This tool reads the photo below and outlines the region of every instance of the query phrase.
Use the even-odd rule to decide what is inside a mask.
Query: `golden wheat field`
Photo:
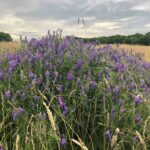
[[[143,53],[144,55],[144,57],[146,61],[150,61],[150,46],[134,45],[131,45],[123,44],[118,47],[126,49],[128,50],[132,50],[131,49],[137,52]]]
[[[129,50],[131,50],[131,49],[137,52],[143,53],[144,55],[144,57],[146,61],[150,61],[150,46],[134,45],[120,44],[119,47],[122,48]],[[19,42],[0,42],[0,55],[6,54],[7,52],[14,53],[19,50],[20,50],[22,46],[21,45]],[[116,45],[111,45],[114,47],[116,47]],[[102,44],[101,46],[103,46]]]
[[[136,52],[144,54],[144,58],[145,60],[150,62],[150,46],[136,45],[121,44],[120,43],[119,48],[127,50],[132,50]],[[117,48],[117,45],[113,44],[111,44],[112,47]],[[101,44],[103,45],[99,45],[98,47],[102,47],[105,45]]]
[[[0,42],[0,55],[5,55],[7,52],[14,53],[19,50],[21,49],[21,44],[18,42]]]

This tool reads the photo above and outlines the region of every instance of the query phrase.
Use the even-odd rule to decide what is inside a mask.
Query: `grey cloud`
[[[150,5],[149,0],[92,0],[59,0],[61,1],[45,0],[42,1],[38,0],[29,0],[31,1],[25,0],[24,1],[18,0],[0,0],[1,3],[0,8],[0,17],[5,15],[12,14],[16,17],[21,18],[24,22],[24,26],[20,25],[20,29],[22,26],[22,31],[17,31],[23,34],[27,34],[27,29],[34,28],[35,23],[37,23],[36,30],[35,32],[40,32],[33,35],[35,36],[42,32],[40,30],[43,24],[44,28],[48,27],[47,22],[51,20],[50,24],[53,21],[60,23],[62,27],[68,28],[70,32],[70,28],[76,29],[77,23],[78,18],[83,18],[86,24],[86,28],[90,29],[89,34],[90,32],[92,37],[92,27],[94,28],[94,23],[112,22],[116,23],[121,27],[115,29],[115,30],[117,34],[122,33],[127,33],[129,34],[133,32],[145,32],[150,28],[143,28],[149,23],[150,13],[147,12],[149,11],[145,11],[145,5]],[[142,6],[142,10],[140,7],[138,6]],[[129,17],[131,19],[125,19]],[[52,28],[55,28],[54,24]],[[0,27],[2,27],[1,22]],[[3,27],[4,29],[4,24]]]

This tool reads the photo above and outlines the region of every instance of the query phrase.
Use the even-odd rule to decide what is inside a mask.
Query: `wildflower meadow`
[[[131,51],[127,51],[119,46],[115,47],[108,45],[99,48],[95,45],[90,43],[86,43],[73,37],[62,37],[59,32],[55,32],[39,39],[32,39],[25,44],[24,49],[13,54],[8,53],[0,59],[0,150],[90,150],[142,150],[150,150],[150,63],[145,61],[142,54]]]

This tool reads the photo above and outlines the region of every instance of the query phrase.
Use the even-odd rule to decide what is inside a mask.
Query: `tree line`
[[[93,42],[97,44],[117,44],[115,43],[122,44],[137,44],[146,45],[150,45],[150,32],[149,32],[145,34],[143,34],[137,33],[133,35],[123,36],[125,35],[120,35],[110,36],[106,37],[106,36],[91,38],[80,38],[78,39],[83,39],[83,41],[87,43],[88,42]]]
[[[13,40],[10,34],[2,32],[0,32],[0,42],[5,41],[7,41],[8,42]]]

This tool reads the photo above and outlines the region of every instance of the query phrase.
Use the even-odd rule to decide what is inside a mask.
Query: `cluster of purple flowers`
[[[24,112],[24,109],[20,107],[18,108],[14,108],[14,110],[12,112],[12,117],[15,122],[17,118],[21,116]]]
[[[65,116],[68,112],[69,111],[68,108],[63,99],[61,96],[59,96],[57,97],[58,103],[58,104],[60,108],[63,112],[63,113]]]
[[[5,97],[8,99],[12,98],[11,97],[11,91],[9,90],[5,92]]]
[[[124,72],[126,72],[127,68],[126,64],[122,64],[116,63],[115,66],[115,71],[118,72],[119,71],[123,73]]]

